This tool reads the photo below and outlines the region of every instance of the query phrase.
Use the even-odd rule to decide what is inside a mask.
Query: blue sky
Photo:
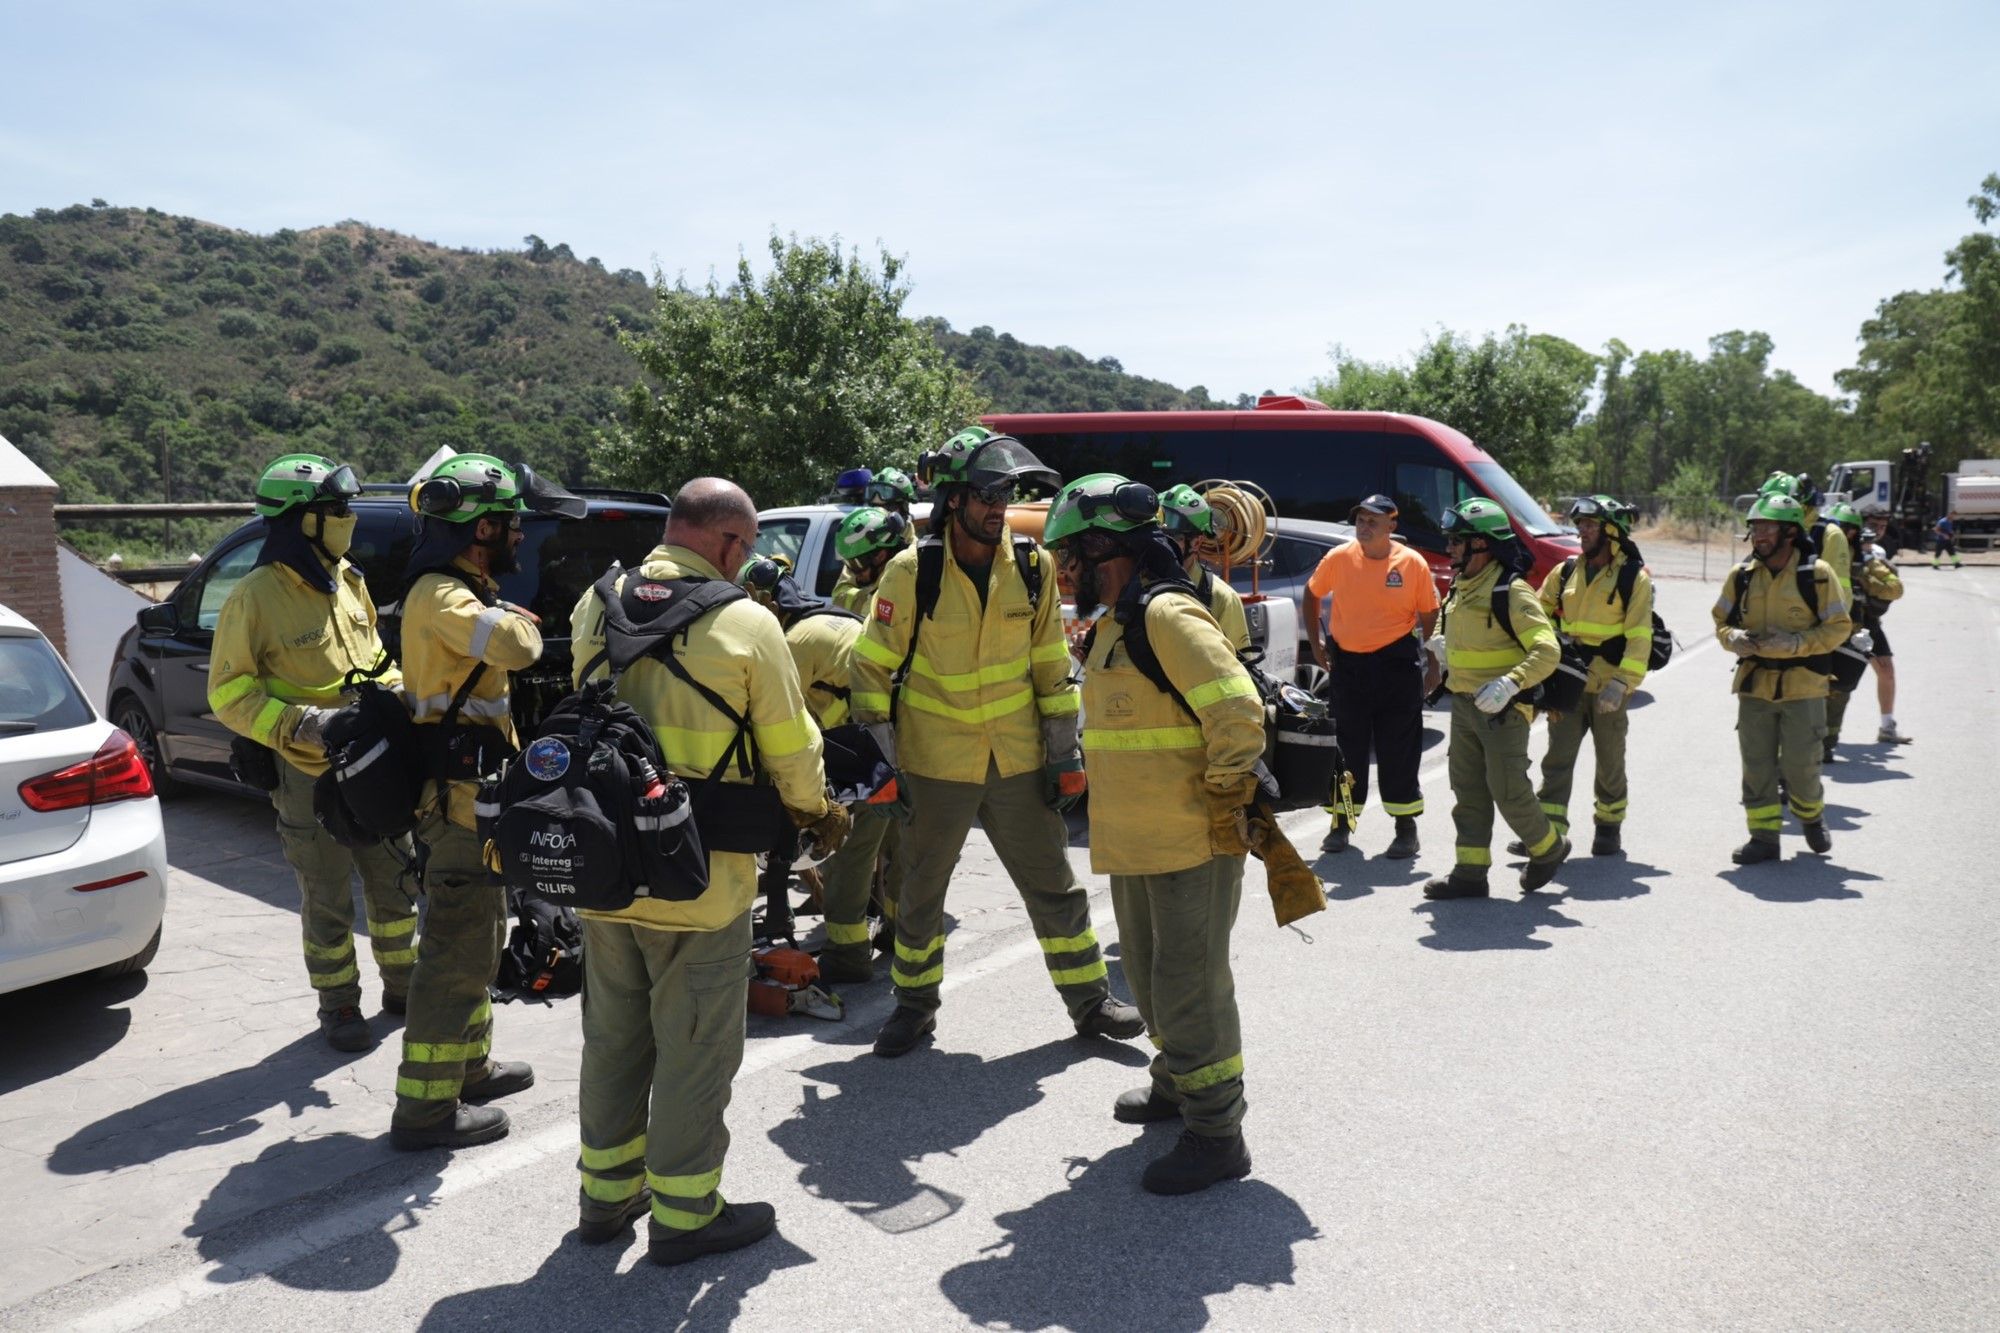
[[[1636,348],[1702,348],[1710,334],[1741,327],[1773,334],[1776,363],[1826,392],[1879,298],[1942,281],[1942,251],[1974,226],[1964,201],[2000,162],[2000,101],[1992,96],[2000,4],[1387,5],[990,3],[480,4],[41,4],[0,0],[8,88],[0,115],[0,212],[108,198],[261,232],[354,218],[449,245],[515,246],[530,232],[610,264],[702,277],[778,230],[885,246],[910,260],[911,310],[1121,359],[1127,369],[1222,394],[1297,386],[1328,369],[1331,344],[1375,360],[1403,358],[1439,327],[1477,334],[1518,323],[1596,349],[1614,335]]]

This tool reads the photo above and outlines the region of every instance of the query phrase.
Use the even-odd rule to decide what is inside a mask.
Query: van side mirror
[[[178,613],[173,603],[169,602],[146,607],[137,613],[137,624],[142,633],[148,635],[171,636],[179,632],[180,626]]]

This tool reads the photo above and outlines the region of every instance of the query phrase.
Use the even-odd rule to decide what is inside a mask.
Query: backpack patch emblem
[[[633,588],[633,596],[641,601],[651,603],[668,601],[674,594],[672,589],[664,585],[652,583],[642,583]]]
[[[1388,574],[1384,585],[1389,588],[1400,588],[1405,585],[1400,570],[1392,569]]]
[[[891,623],[894,613],[894,603],[877,595],[875,602],[875,618],[882,623]]]
[[[530,775],[543,782],[555,782],[565,775],[570,765],[570,754],[568,748],[560,738],[551,736],[539,738],[531,743],[523,755],[523,762]]]

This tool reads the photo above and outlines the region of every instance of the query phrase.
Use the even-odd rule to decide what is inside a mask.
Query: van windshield
[[[1467,463],[1469,469],[1490,494],[1508,510],[1516,525],[1531,535],[1543,537],[1559,535],[1569,530],[1548,514],[1539,503],[1495,461]]]

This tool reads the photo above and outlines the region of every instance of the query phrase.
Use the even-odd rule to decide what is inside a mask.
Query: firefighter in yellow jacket
[[[1831,837],[1825,826],[1821,769],[1828,683],[1824,659],[1853,633],[1850,613],[1838,579],[1824,560],[1814,558],[1807,544],[1804,507],[1789,494],[1763,493],[1748,514],[1753,557],[1732,569],[1712,610],[1719,642],[1739,659],[1732,685],[1738,701],[1737,728],[1742,764],[1742,792],[1750,838],[1731,855],[1738,865],[1779,859],[1783,811],[1779,786],[1782,777],[1791,811],[1801,822],[1809,849],[1819,854],[1831,850]]]
[[[865,617],[887,563],[897,552],[912,544],[913,524],[907,515],[871,506],[851,510],[837,527],[832,540],[843,567],[831,595],[832,604]]]
[[[1563,835],[1570,825],[1568,810],[1576,760],[1586,733],[1592,738],[1595,759],[1592,856],[1613,856],[1621,850],[1621,830],[1627,811],[1626,740],[1629,702],[1645,675],[1652,643],[1653,585],[1630,531],[1637,510],[1606,495],[1575,500],[1568,514],[1577,529],[1582,554],[1552,569],[1541,586],[1540,600],[1562,638],[1580,646],[1590,657],[1589,673],[1579,705],[1569,713],[1551,717],[1539,796],[1543,811]]]
[[[493,1016],[489,995],[508,927],[505,891],[489,868],[474,823],[477,782],[513,754],[518,744],[510,707],[509,674],[539,661],[544,646],[535,616],[498,598],[499,578],[517,568],[521,513],[531,506],[566,512],[529,470],[481,454],[458,454],[411,490],[411,506],[424,517],[402,605],[402,648],[406,690],[429,773],[417,836],[424,846],[425,926],[412,988],[391,1124],[391,1143],[405,1150],[466,1147],[504,1137],[510,1125],[504,1110],[485,1103],[533,1085],[529,1064],[491,1060]]]
[[[342,1051],[366,1051],[376,1043],[364,1020],[353,936],[352,875],[360,871],[371,949],[382,981],[384,1010],[403,1013],[416,954],[417,917],[412,894],[400,884],[401,863],[387,846],[351,851],[334,840],[314,819],[313,781],[329,767],[321,736],[325,724],[343,704],[342,685],[364,676],[391,688],[401,681],[376,632],[377,612],[359,570],[345,558],[357,522],[347,503],[360,489],[352,470],[318,455],[294,454],[275,459],[257,483],[256,508],[268,530],[256,567],[229,593],[214,628],[207,697],[212,712],[231,730],[274,752],[275,787],[271,791],[281,843],[300,885],[303,946],[308,977],[318,996],[320,1029],[331,1046]]]
[[[1249,845],[1242,819],[1258,788],[1254,768],[1264,751],[1263,708],[1255,685],[1181,567],[1181,552],[1162,531],[1153,490],[1114,474],[1096,474],[1066,485],[1050,508],[1045,535],[1072,574],[1080,604],[1109,604],[1086,643],[1084,667],[1084,747],[1091,777],[1091,867],[1109,875],[1125,973],[1157,1047],[1148,1084],[1118,1097],[1113,1116],[1127,1124],[1180,1118],[1184,1129],[1172,1150],[1148,1164],[1141,1185],[1155,1194],[1187,1194],[1249,1173],[1251,1163],[1240,1127],[1245,1112],[1243,1044],[1228,956]],[[1167,690],[1148,673],[1156,665]]]
[[[1456,578],[1443,608],[1444,631],[1432,637],[1431,652],[1443,662],[1453,705],[1447,770],[1454,795],[1455,863],[1448,876],[1425,884],[1426,898],[1487,897],[1495,805],[1520,840],[1529,859],[1520,876],[1520,888],[1530,892],[1548,883],[1572,848],[1541,808],[1529,779],[1528,737],[1534,709],[1516,698],[1551,675],[1561,658],[1558,640],[1538,597],[1524,579],[1512,578],[1504,590],[1506,623],[1494,613],[1496,589],[1504,576],[1526,564],[1505,510],[1488,499],[1465,500],[1445,514],[1442,525]]]
[[[1161,526],[1180,552],[1184,571],[1208,604],[1213,618],[1239,655],[1251,649],[1251,638],[1242,598],[1228,582],[1206,566],[1200,553],[1203,544],[1216,542],[1217,532],[1214,511],[1206,499],[1187,484],[1178,484],[1161,494]]]
[[[723,1118],[743,1052],[757,871],[754,851],[718,850],[723,828],[697,810],[711,872],[707,890],[692,901],[639,900],[618,912],[586,912],[584,1040],[579,1095],[581,1149],[580,1240],[608,1242],[649,1208],[650,1258],[672,1265],[753,1243],[774,1230],[774,1210],[768,1203],[726,1202],[720,1188],[729,1135]],[[807,711],[797,672],[777,621],[748,599],[722,605],[697,619],[667,646],[683,669],[733,710],[731,718],[652,656],[639,659],[618,680],[617,695],[653,725],[669,768],[692,784],[710,775],[737,748],[740,720],[756,759],[752,775],[726,763],[721,783],[740,798],[754,779],[822,849],[838,847],[847,827],[844,809],[826,798],[819,733]],[[750,555],[757,531],[756,509],[741,488],[719,478],[689,481],[676,495],[662,544],[617,585],[621,597],[633,576],[655,584],[724,578]],[[571,618],[576,682],[605,647],[604,610],[593,589],[580,599]]]
[[[877,1036],[876,1054],[900,1057],[934,1029],[944,965],[943,907],[947,885],[973,822],[979,820],[1024,901],[1053,981],[1079,1033],[1132,1038],[1144,1030],[1137,1011],[1112,998],[1087,903],[1067,858],[1067,831],[1061,813],[1083,797],[1084,773],[1077,735],[1078,692],[1072,681],[1052,559],[1032,541],[1016,542],[1007,525],[1007,507],[1021,484],[1059,485],[1059,480],[1016,440],[975,426],[959,433],[919,463],[938,498],[929,536],[890,562],[855,650],[852,703],[855,720],[874,725],[885,752],[894,756],[912,803],[912,821],[904,835],[905,867],[896,895],[896,938],[892,976],[899,1006]]]

